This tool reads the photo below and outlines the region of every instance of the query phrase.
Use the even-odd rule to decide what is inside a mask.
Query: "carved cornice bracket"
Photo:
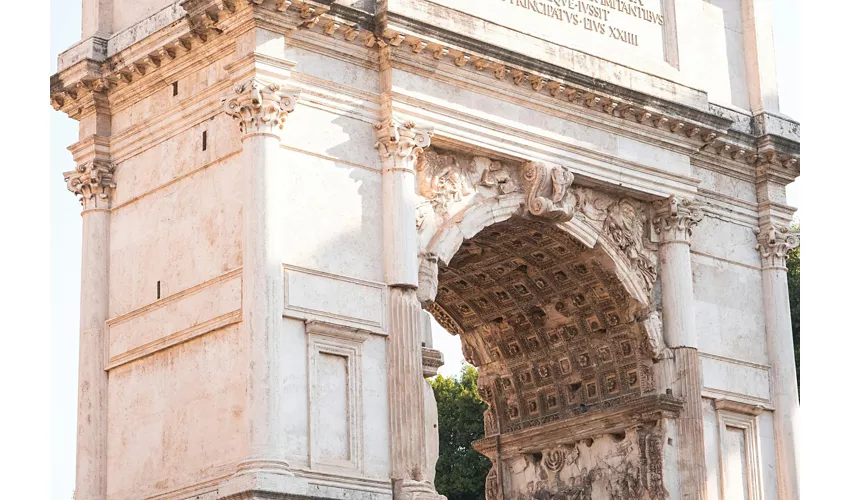
[[[254,77],[248,81],[234,87],[232,96],[223,100],[224,111],[235,119],[239,120],[241,132],[246,135],[263,133],[279,136],[288,115],[293,112],[300,91],[292,89],[285,89],[274,83],[264,83]]]
[[[653,214],[652,219],[654,234],[658,236],[661,243],[669,243],[678,242],[689,243],[692,230],[704,217],[704,213],[700,204],[693,200],[672,196],[665,200],[652,202]]]
[[[112,163],[100,160],[94,160],[79,165],[72,171],[64,173],[64,180],[66,181],[68,190],[77,195],[84,210],[97,209],[108,209],[111,201],[112,190],[116,187],[114,180],[114,167]]]
[[[756,248],[759,252],[762,258],[762,266],[766,269],[775,268],[786,270],[786,265],[787,255],[790,250],[799,246],[800,241],[799,236],[799,232],[793,231],[786,227],[780,227],[772,224],[758,231],[758,244]]]
[[[431,144],[432,130],[417,128],[415,123],[411,121],[403,123],[391,118],[380,123],[374,125],[377,133],[378,141],[375,145],[382,158],[397,157],[403,159],[411,158],[415,161],[417,156],[427,147]]]

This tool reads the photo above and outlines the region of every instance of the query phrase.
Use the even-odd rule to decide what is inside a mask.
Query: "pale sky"
[[[58,112],[52,112],[50,122],[51,183],[51,399],[51,500],[70,500],[74,488],[76,421],[80,265],[81,259],[81,228],[78,202],[66,189],[62,173],[74,168],[71,156],[66,148],[77,140],[77,122]],[[800,0],[774,0],[774,35],[776,47],[781,111],[800,121]],[[80,40],[81,0],[51,0],[50,73],[56,72],[56,55]],[[449,375],[457,372],[463,361],[459,338],[453,337],[434,322],[435,347],[443,352],[446,362],[440,372]],[[799,208],[800,179],[788,187],[788,204]]]

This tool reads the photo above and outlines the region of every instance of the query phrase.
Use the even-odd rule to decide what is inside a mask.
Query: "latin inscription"
[[[663,15],[645,6],[643,0],[494,0],[510,4],[523,11],[544,17],[576,28],[580,28],[636,47],[640,45],[639,35],[627,29],[623,26],[636,20],[654,25],[660,28],[664,25]]]

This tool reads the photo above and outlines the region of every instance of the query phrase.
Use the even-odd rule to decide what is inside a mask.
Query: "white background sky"
[[[81,228],[78,202],[66,189],[62,174],[75,166],[66,148],[77,140],[77,123],[58,112],[50,112],[50,245],[51,249],[50,314],[51,318],[50,337],[50,421],[50,498],[54,500],[70,500],[74,488],[76,423],[79,297],[81,250]],[[776,47],[781,111],[797,120],[800,116],[800,15],[801,0],[774,0],[774,35]],[[50,74],[55,73],[57,55],[79,41],[81,21],[81,0],[50,0]],[[459,341],[434,324],[435,347],[443,351],[446,362],[440,373],[455,374],[463,361]],[[800,179],[788,188],[789,205],[799,207]],[[834,50],[844,50],[837,45],[833,45]],[[44,97],[38,93],[36,100]]]

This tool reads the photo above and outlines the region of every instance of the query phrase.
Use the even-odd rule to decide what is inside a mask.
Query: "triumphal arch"
[[[785,266],[786,252],[797,244],[784,187],[799,175],[799,125],[779,113],[770,0],[83,0],[82,40],[59,56],[59,71],[51,80],[51,104],[81,123],[66,183],[82,202],[83,245],[76,499],[233,499],[438,500],[434,485],[438,425],[433,394],[426,380],[443,362],[430,337],[430,317],[461,339],[465,358],[479,369],[485,436],[474,446],[494,463],[484,485],[488,500],[797,499],[796,383]]]

